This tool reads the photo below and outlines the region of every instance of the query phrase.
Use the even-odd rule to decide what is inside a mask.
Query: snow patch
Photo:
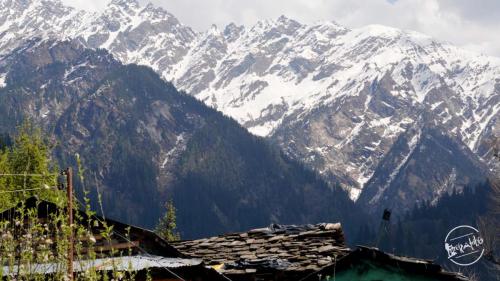
[[[441,186],[438,186],[434,191],[434,198],[431,202],[432,206],[433,205],[437,204],[438,200],[447,192],[451,191],[455,186],[456,179],[457,175],[456,170],[457,169],[453,168],[450,174]]]
[[[5,88],[7,86],[6,81],[6,74],[0,74],[0,88]]]
[[[187,136],[183,133],[179,135],[178,135],[176,139],[176,142],[173,147],[167,152],[163,162],[162,163],[161,168],[164,169],[170,160],[171,161],[177,154],[185,149],[186,143],[185,144],[186,139],[184,138]]]
[[[370,122],[370,126],[375,127],[382,126],[387,127],[390,123],[391,125],[391,116],[383,118],[377,120],[373,120]]]
[[[399,173],[401,169],[407,162],[410,157],[413,153],[415,149],[417,144],[419,141],[421,136],[421,132],[419,131],[414,135],[408,143],[408,152],[402,159],[391,173],[388,178],[386,183],[381,188],[380,186],[376,194],[370,201],[371,205],[378,201],[383,194],[385,190],[389,187],[392,182],[396,177]]]
[[[362,189],[361,188],[351,187],[348,191],[349,196],[351,200],[355,202],[359,197],[361,193]]]

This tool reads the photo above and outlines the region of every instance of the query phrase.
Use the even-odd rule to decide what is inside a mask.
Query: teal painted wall
[[[332,273],[332,276],[323,276],[321,280],[324,281],[392,281],[436,281],[439,279],[436,279],[420,275],[410,275],[403,271],[397,268],[393,267],[384,267],[376,266],[370,263],[362,263],[351,268],[347,270],[344,270],[335,274],[335,279]]]

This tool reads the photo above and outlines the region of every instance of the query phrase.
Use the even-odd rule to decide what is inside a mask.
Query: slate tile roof
[[[174,242],[171,244],[182,253],[191,257],[203,259],[206,264],[219,267],[220,271],[229,274],[242,274],[260,271],[272,270],[302,272],[316,271],[332,263],[335,257],[339,258],[348,254],[349,250],[346,246],[343,232],[340,223],[323,223],[314,225],[273,225],[265,228],[255,229],[241,233],[232,233],[204,239]]]

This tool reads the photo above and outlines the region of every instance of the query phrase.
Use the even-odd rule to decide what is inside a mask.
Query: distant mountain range
[[[182,24],[171,14],[152,5],[142,6],[133,0],[112,0],[105,10],[97,13],[81,11],[65,6],[58,1],[38,0],[8,0],[0,2],[0,54],[7,56],[33,38],[60,40],[71,39],[90,49],[104,48],[121,62],[149,66],[173,85],[236,120],[251,132],[279,145],[289,157],[299,160],[320,173],[331,185],[340,184],[349,192],[351,198],[370,205],[372,211],[389,205],[396,209],[406,210],[422,200],[435,201],[443,192],[480,182],[492,169],[492,152],[487,144],[499,134],[500,84],[500,59],[472,53],[415,32],[374,25],[351,30],[330,21],[307,25],[282,16],[275,20],[260,21],[250,28],[231,24],[220,30],[214,26],[207,31],[199,33]],[[188,128],[169,135],[169,147],[174,150],[162,151],[162,165],[169,165],[169,157],[180,151],[172,147],[184,147]],[[39,102],[39,110],[31,112],[39,118],[54,118],[48,113],[62,111],[58,102],[49,107],[44,100]],[[67,72],[65,83],[78,83],[81,75],[100,75],[96,72],[79,73],[77,64]],[[0,87],[18,81],[0,70]],[[156,119],[142,119],[144,132],[150,131]],[[151,115],[161,115],[162,108],[151,107]],[[164,140],[164,135],[156,135],[156,141]],[[47,86],[54,80],[47,77]]]
[[[279,148],[265,140],[250,133],[233,120],[212,109],[190,96],[180,93],[170,84],[164,81],[150,68],[134,65],[123,65],[104,50],[91,50],[74,41],[53,41],[31,40],[0,61],[0,71],[6,74],[6,86],[0,89],[0,132],[14,133],[16,124],[28,119],[40,125],[55,142],[55,155],[63,168],[68,165],[76,167],[76,154],[80,155],[85,171],[86,185],[97,208],[97,192],[101,192],[105,215],[142,226],[152,228],[165,210],[164,203],[172,198],[178,211],[178,224],[184,238],[200,237],[276,223],[303,223],[345,220],[347,229],[351,228],[364,217],[342,188],[330,186],[312,171],[283,154]],[[82,194],[82,184],[76,189]]]

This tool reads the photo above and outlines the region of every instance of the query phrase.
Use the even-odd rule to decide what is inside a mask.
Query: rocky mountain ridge
[[[351,199],[357,199],[399,137],[417,123],[421,126],[441,128],[451,137],[467,145],[464,149],[474,152],[473,156],[488,163],[492,154],[487,144],[500,130],[498,123],[500,104],[500,59],[476,54],[439,41],[419,33],[375,25],[350,30],[331,21],[307,25],[282,16],[275,20],[263,20],[250,27],[230,24],[221,30],[214,26],[205,32],[198,33],[178,21],[173,15],[153,5],[141,6],[134,0],[112,0],[104,11],[97,13],[85,12],[66,7],[56,0],[8,0],[0,5],[0,53],[6,54],[24,41],[35,36],[73,38],[90,48],[105,48],[122,62],[147,65],[176,86],[236,120],[254,134],[267,137],[281,146],[288,155],[304,162],[315,169],[332,182],[338,182],[351,192]],[[386,180],[400,171],[389,171]],[[450,178],[451,174],[441,174],[440,179]]]
[[[102,195],[105,216],[152,229],[164,210],[164,203],[172,198],[178,211],[178,225],[185,239],[214,235],[218,233],[243,230],[273,223],[299,224],[324,221],[345,221],[344,227],[351,230],[362,216],[341,187],[332,188],[312,171],[283,154],[278,147],[259,137],[252,135],[235,121],[208,107],[191,96],[178,92],[173,85],[164,81],[150,68],[133,64],[124,65],[103,49],[95,50],[87,48],[77,41],[52,41],[34,39],[16,49],[0,61],[0,71],[6,74],[6,86],[0,89],[0,135],[15,133],[17,125],[28,120],[41,127],[54,144],[54,156],[61,166],[76,166],[77,154],[83,163],[85,183],[76,182],[76,189],[81,196],[84,187],[89,191],[94,207],[98,207],[98,192]]]

